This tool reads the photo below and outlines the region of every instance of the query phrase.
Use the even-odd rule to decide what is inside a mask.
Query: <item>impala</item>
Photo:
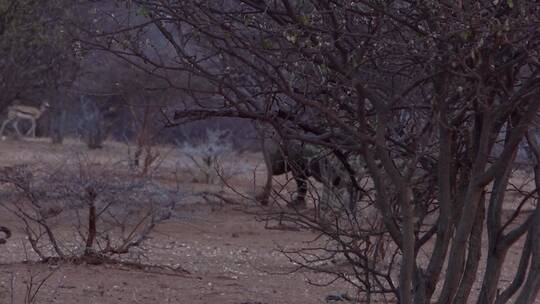
[[[15,130],[19,136],[23,136],[22,135],[18,127],[18,122],[21,120],[30,120],[31,126],[28,130],[25,135],[28,136],[35,137],[36,120],[40,118],[45,111],[49,106],[48,102],[43,102],[39,108],[31,106],[19,105],[12,105],[7,108],[7,118],[2,125],[0,129],[0,136],[4,139],[3,135],[4,129],[11,122]]]

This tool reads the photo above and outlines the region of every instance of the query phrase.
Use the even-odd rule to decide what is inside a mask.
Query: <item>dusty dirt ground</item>
[[[125,303],[215,303],[248,304],[291,303],[300,304],[325,303],[325,297],[330,294],[343,293],[354,295],[354,291],[342,281],[326,287],[313,286],[307,282],[326,283],[331,277],[305,270],[293,272],[297,267],[278,251],[278,247],[295,248],[304,246],[306,241],[312,240],[314,235],[308,232],[266,229],[264,222],[257,221],[251,213],[259,208],[253,200],[237,198],[236,204],[222,204],[209,202],[196,193],[223,191],[231,193],[226,187],[211,185],[199,182],[195,172],[188,169],[189,159],[175,148],[163,147],[160,151],[160,166],[155,175],[156,180],[165,185],[178,184],[187,194],[178,205],[176,212],[178,216],[159,225],[153,232],[150,239],[138,253],[127,259],[139,261],[143,266],[120,264],[95,265],[62,263],[57,265],[35,264],[28,253],[27,240],[18,222],[6,210],[0,209],[0,224],[12,228],[14,234],[7,244],[0,246],[0,303],[24,303],[25,294],[34,292],[45,276],[50,276],[39,290],[35,303],[77,303],[100,304]],[[61,146],[53,146],[46,140],[0,141],[0,167],[22,164],[58,163],[78,153],[84,153],[92,162],[106,164],[125,162],[128,154],[127,147],[119,143],[109,142],[101,150],[89,151],[79,142],[70,140]],[[261,187],[265,174],[261,154],[244,154],[228,162],[241,169],[236,176],[229,180],[233,187],[248,197],[253,195],[255,187]],[[516,270],[522,244],[522,240],[510,250],[508,262],[504,266],[500,285],[509,285]],[[473,304],[481,287],[477,282],[472,291]],[[478,276],[483,275],[485,264],[481,262]],[[424,253],[419,253],[419,260],[425,259]],[[516,207],[509,204],[509,214]]]
[[[325,282],[330,278],[307,271],[291,272],[296,266],[276,250],[278,246],[297,247],[313,237],[309,232],[270,230],[245,211],[258,208],[245,199],[240,205],[218,205],[209,203],[198,196],[190,196],[176,210],[181,216],[158,226],[144,246],[142,262],[144,267],[115,264],[95,265],[62,263],[58,265],[38,264],[27,260],[25,236],[15,220],[4,210],[0,210],[0,224],[13,228],[14,235],[0,249],[0,303],[24,303],[25,294],[39,289],[35,303],[87,303],[91,304],[128,303],[223,303],[240,304],[287,303],[325,303],[324,299],[329,293],[344,292],[353,293],[344,283],[337,283],[327,287],[318,287],[308,284],[308,279],[320,283]],[[83,152],[98,162],[107,162],[124,159],[127,154],[125,147],[117,143],[108,143],[104,149],[88,152],[82,144],[75,141],[68,141],[62,146],[53,146],[43,140],[0,141],[0,166],[10,166],[18,164],[60,161],[69,153]],[[188,191],[203,191],[213,187],[195,182],[184,169],[180,185]],[[164,148],[162,166],[165,172],[179,163],[174,160],[184,157],[173,149]],[[253,186],[253,174],[233,179],[235,183],[250,192],[249,188]],[[248,155],[242,162],[256,169],[261,165],[260,155]],[[41,288],[37,288],[46,276],[50,276]],[[161,177],[166,184],[168,174]],[[260,171],[256,175],[265,176]]]

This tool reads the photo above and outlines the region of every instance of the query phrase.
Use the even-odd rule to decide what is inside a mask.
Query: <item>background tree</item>
[[[31,0],[1,0],[0,6],[0,112],[17,99],[22,99],[25,103],[29,103],[37,106],[47,98],[52,107],[51,111],[55,118],[51,120],[52,124],[53,142],[61,142],[62,137],[63,111],[66,101],[56,97],[66,95],[66,89],[70,87],[77,74],[79,63],[76,52],[76,46],[72,38],[76,30],[71,26],[69,21],[77,14],[75,2],[68,0],[39,1]]]

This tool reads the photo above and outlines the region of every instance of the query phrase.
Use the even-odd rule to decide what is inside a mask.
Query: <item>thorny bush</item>
[[[95,163],[81,155],[56,166],[45,164],[40,166],[20,165],[0,168],[1,206],[13,214],[21,223],[32,250],[40,259],[45,261],[51,258],[75,260],[81,259],[98,263],[113,256],[131,253],[130,249],[140,246],[148,237],[153,228],[159,223],[171,217],[174,207],[180,196],[179,191],[162,188],[148,179],[130,176],[113,165]]]

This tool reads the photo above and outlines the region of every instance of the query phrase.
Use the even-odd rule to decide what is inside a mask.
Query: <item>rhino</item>
[[[284,140],[276,136],[265,138],[262,139],[262,148],[265,162],[267,169],[267,180],[262,193],[256,197],[263,205],[267,205],[272,187],[272,177],[291,172],[298,188],[296,197],[290,206],[294,208],[302,208],[306,206],[305,198],[307,191],[307,180],[311,177],[323,184],[323,188],[322,205],[329,203],[331,194],[345,189],[349,196],[349,210],[354,211],[355,202],[359,200],[360,192],[357,184],[351,182],[351,176],[345,169],[342,164],[331,151],[326,151],[320,148],[310,144],[303,143],[297,140]]]

